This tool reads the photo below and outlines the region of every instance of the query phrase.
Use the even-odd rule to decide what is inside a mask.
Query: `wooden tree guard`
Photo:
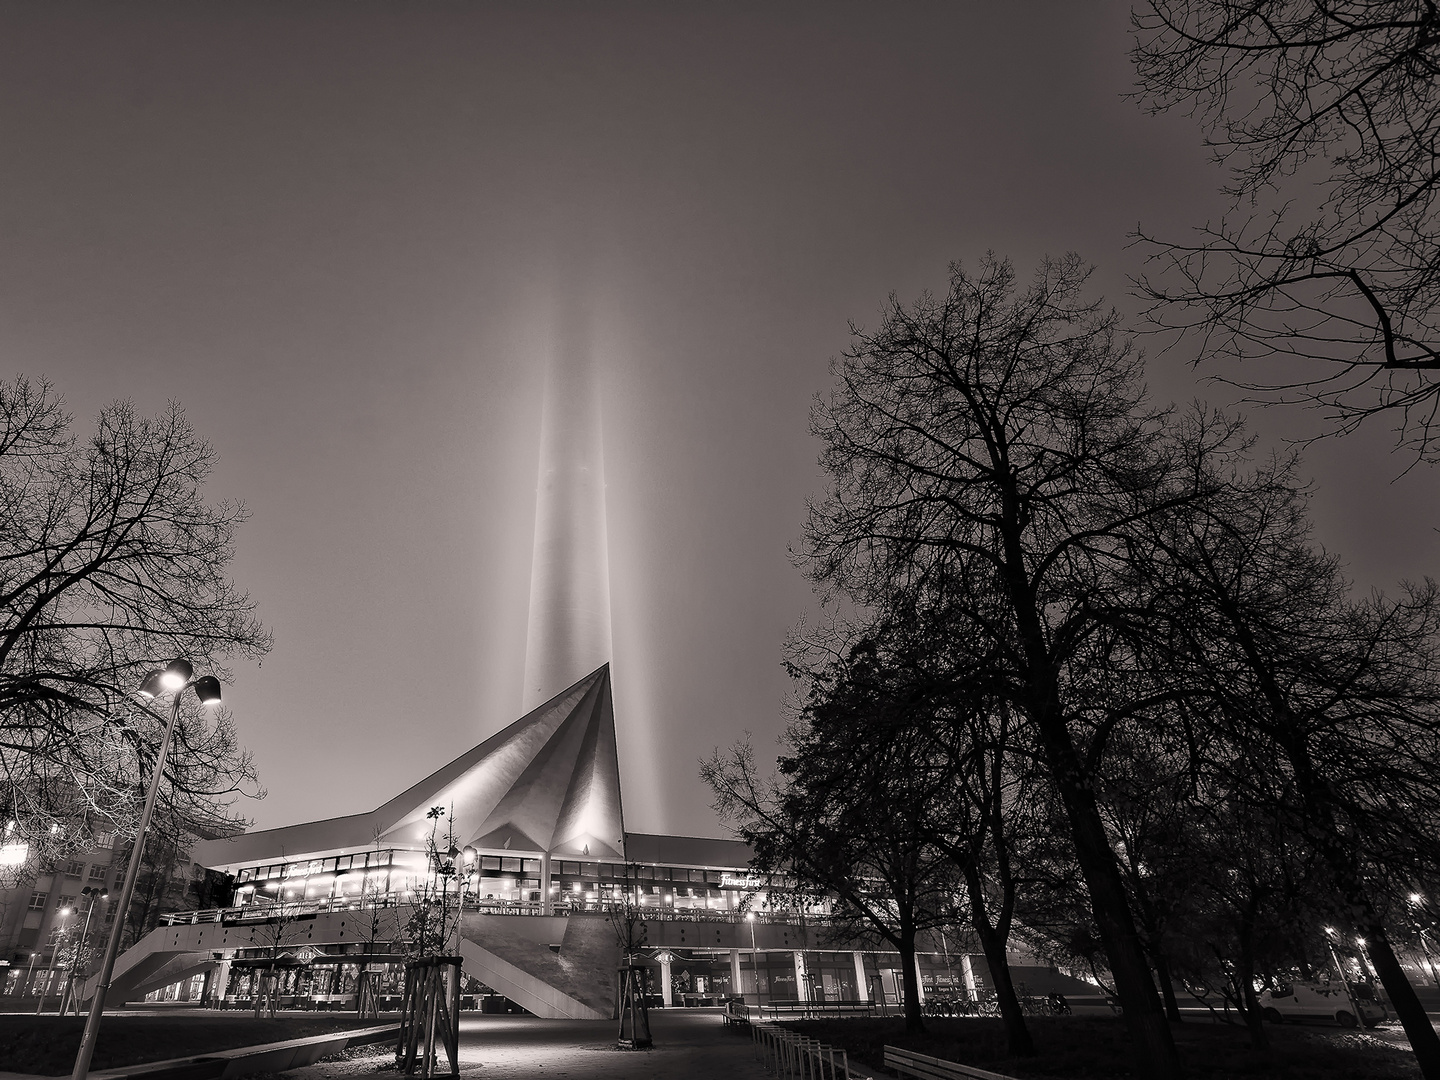
[[[378,1021],[379,1014],[378,1003],[378,995],[375,985],[375,977],[378,973],[371,971],[363,964],[358,974],[356,987],[357,995],[357,1014],[360,1019],[374,1019]]]
[[[274,968],[272,959],[272,966],[265,969],[259,969],[256,978],[253,1003],[254,1016],[258,1019],[267,1012],[270,1019],[275,1018],[279,995],[279,974]]]
[[[623,965],[617,971],[617,984],[619,1007],[619,1025],[618,1046],[623,1049],[650,1049],[653,1045],[649,1023],[645,991],[646,969],[640,965]]]
[[[399,1039],[396,1058],[398,1069],[406,1075],[414,1075],[418,1068],[423,1077],[433,1077],[438,1060],[437,1033],[450,1063],[450,1076],[459,1075],[458,1054],[460,974],[462,958],[457,956],[432,956],[407,962]]]

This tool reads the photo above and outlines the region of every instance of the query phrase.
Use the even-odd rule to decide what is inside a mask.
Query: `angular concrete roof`
[[[370,813],[245,834],[196,845],[193,858],[204,866],[223,868],[362,850],[372,846],[421,848],[430,834],[429,809],[441,805],[454,825],[457,844],[521,852],[623,859],[624,836],[610,672],[608,663]]]

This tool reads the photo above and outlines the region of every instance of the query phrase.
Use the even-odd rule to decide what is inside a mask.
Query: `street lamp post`
[[[61,1004],[60,1015],[64,1016],[72,1002],[78,1011],[78,1001],[74,999],[74,984],[82,956],[87,947],[89,928],[97,900],[108,898],[108,890],[102,887],[92,887],[88,886],[82,889],[82,895],[90,898],[82,931],[71,959],[70,970]]]
[[[58,919],[62,920],[61,925],[52,932],[52,945],[50,961],[46,971],[45,979],[36,1009],[36,1016],[41,1014],[52,982],[55,968],[55,962],[64,937],[65,930],[63,921],[73,913],[69,906],[60,908],[57,912]]]
[[[1330,954],[1344,986],[1357,1024],[1363,1022],[1363,1017],[1353,984],[1342,965],[1336,946],[1336,941],[1340,940],[1338,932],[1332,927],[1325,927],[1326,941]]]
[[[164,668],[151,671],[138,689],[142,696],[153,699],[167,692],[173,694],[172,706],[156,759],[154,770],[118,904],[73,1072],[71,1080],[86,1080],[98,1035],[98,1031],[118,952],[125,914],[129,908],[138,875],[143,850],[170,747],[184,690],[192,687],[202,705],[219,704],[222,686],[214,676],[193,677],[193,666],[186,660],[178,657]]]
[[[1437,989],[1440,989],[1440,972],[1437,968],[1429,947],[1425,928],[1418,927],[1419,937],[1426,960],[1433,981],[1435,982]]]
[[[30,953],[30,959],[22,989],[27,995],[33,988],[33,972],[38,954],[37,950]]]
[[[1419,921],[1419,917],[1424,907],[1425,899],[1420,893],[1412,893],[1409,898],[1410,902],[1415,909],[1416,919],[1414,924],[1418,932],[1420,942],[1432,979],[1436,983],[1437,989],[1440,989],[1440,971],[1438,971],[1426,937],[1426,927]]]
[[[752,941],[752,971],[756,988],[757,1006],[757,1011],[761,1006],[760,987],[758,976],[758,952],[756,947],[755,928],[755,911],[747,911],[746,916]]]

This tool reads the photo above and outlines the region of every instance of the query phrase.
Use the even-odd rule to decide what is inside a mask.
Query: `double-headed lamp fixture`
[[[189,683],[193,675],[193,666],[184,658],[175,658],[164,668],[151,670],[143,680],[138,691],[144,697],[152,699],[163,693],[181,690]],[[219,705],[221,698],[221,684],[215,676],[203,676],[193,682],[196,695],[203,705]]]

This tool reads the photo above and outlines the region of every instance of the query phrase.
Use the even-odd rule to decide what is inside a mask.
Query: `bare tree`
[[[931,839],[956,865],[963,883],[962,897],[969,924],[984,951],[1012,1056],[1031,1056],[1036,1052],[1014,986],[1007,957],[1021,889],[1031,884],[1028,864],[1039,821],[1037,789],[1041,784],[1031,744],[1022,740],[1022,726],[1006,703],[974,698],[963,692],[949,694],[936,713],[935,735],[944,755],[943,765],[950,783],[950,796],[944,812],[932,815]]]
[[[892,299],[876,332],[854,331],[854,345],[834,367],[836,389],[814,410],[812,424],[831,483],[824,499],[812,505],[801,561],[817,585],[868,605],[885,589],[914,589],[942,574],[950,583],[952,618],[976,658],[976,674],[1002,694],[1031,728],[1041,761],[1063,804],[1074,849],[1142,1070],[1152,1078],[1179,1075],[1178,1060],[1095,795],[1094,776],[1108,736],[1127,709],[1093,709],[1095,673],[1103,671],[1118,582],[1124,583],[1134,523],[1196,496],[1166,445],[1166,413],[1145,407],[1138,361],[1119,332],[1118,318],[1082,296],[1089,269],[1074,255],[1042,265],[1028,288],[1018,289],[1011,265],[988,255],[976,276],[953,266],[948,293],[907,307]]]
[[[1418,880],[1432,879],[1437,869],[1432,838],[1439,823],[1434,809],[1440,774],[1440,592],[1432,581],[1403,588],[1396,599],[1377,594],[1355,601],[1334,557],[1312,544],[1306,502],[1290,458],[1256,468],[1199,450],[1192,468],[1224,494],[1170,515],[1145,545],[1136,546],[1158,560],[1143,571],[1156,582],[1169,616],[1165,647],[1154,663],[1210,705],[1205,719],[1213,745],[1198,749],[1224,779],[1229,797],[1287,826],[1294,839],[1316,851],[1347,920],[1368,941],[1368,952],[1411,1041],[1425,1077],[1440,1077],[1440,1043],[1391,946],[1386,909]]]
[[[360,929],[362,952],[355,984],[357,1017],[379,1019],[379,994],[376,984],[377,973],[369,969],[369,958],[381,943],[392,945],[401,935],[398,907],[392,898],[388,870],[383,876],[362,870],[358,909],[354,918]],[[378,856],[372,865],[379,865],[378,855],[381,850],[381,836],[377,828],[371,849]]]
[[[284,949],[298,940],[298,920],[303,912],[303,901],[292,898],[282,882],[274,902],[255,931],[262,954],[256,958],[252,973],[254,981],[253,1014],[257,1020],[264,1014],[274,1019],[280,994],[281,967],[284,963]]]
[[[427,818],[433,823],[426,844],[425,870],[412,881],[413,904],[405,928],[406,951],[413,957],[436,957],[452,952],[452,940],[458,933],[462,916],[462,852],[456,845],[453,818],[447,816],[446,807],[436,805],[427,810]]]
[[[1266,400],[1320,405],[1341,434],[1382,411],[1395,417],[1398,441],[1423,457],[1435,457],[1440,405],[1440,115],[1440,13],[1434,0],[1145,0],[1133,16],[1141,97],[1154,110],[1183,109],[1198,119],[1217,160],[1230,167],[1231,216],[1202,226],[1193,242],[1162,241],[1143,233],[1160,271],[1140,283],[1158,325],[1198,334],[1201,357],[1268,361],[1265,377],[1232,379]]]
[[[183,656],[225,679],[227,658],[263,656],[270,638],[253,617],[253,603],[227,577],[236,527],[246,516],[240,503],[207,504],[201,490],[215,458],[210,446],[196,437],[177,405],[151,420],[140,416],[128,401],[101,410],[95,433],[83,442],[74,435],[60,398],[47,383],[21,378],[0,384],[0,756],[1,812],[17,821],[25,840],[40,857],[85,847],[99,830],[131,835],[165,718],[136,702],[133,691],[147,671],[171,657]],[[228,806],[238,792],[256,790],[253,768],[226,715],[212,722],[187,707],[177,728],[160,809],[204,831],[230,821]]]
[[[755,868],[773,882],[782,879],[796,886],[800,899],[830,897],[848,935],[875,935],[900,952],[907,1028],[922,1030],[916,957],[916,940],[922,931],[951,924],[958,881],[949,858],[930,841],[928,815],[951,793],[927,762],[935,754],[929,738],[895,715],[870,687],[842,674],[830,687],[818,688],[786,735],[787,751],[779,760],[779,781],[760,774],[750,745],[742,742],[723,755],[718,751],[702,765],[702,775],[714,792],[716,809],[755,851]],[[868,667],[863,645],[847,668]]]

